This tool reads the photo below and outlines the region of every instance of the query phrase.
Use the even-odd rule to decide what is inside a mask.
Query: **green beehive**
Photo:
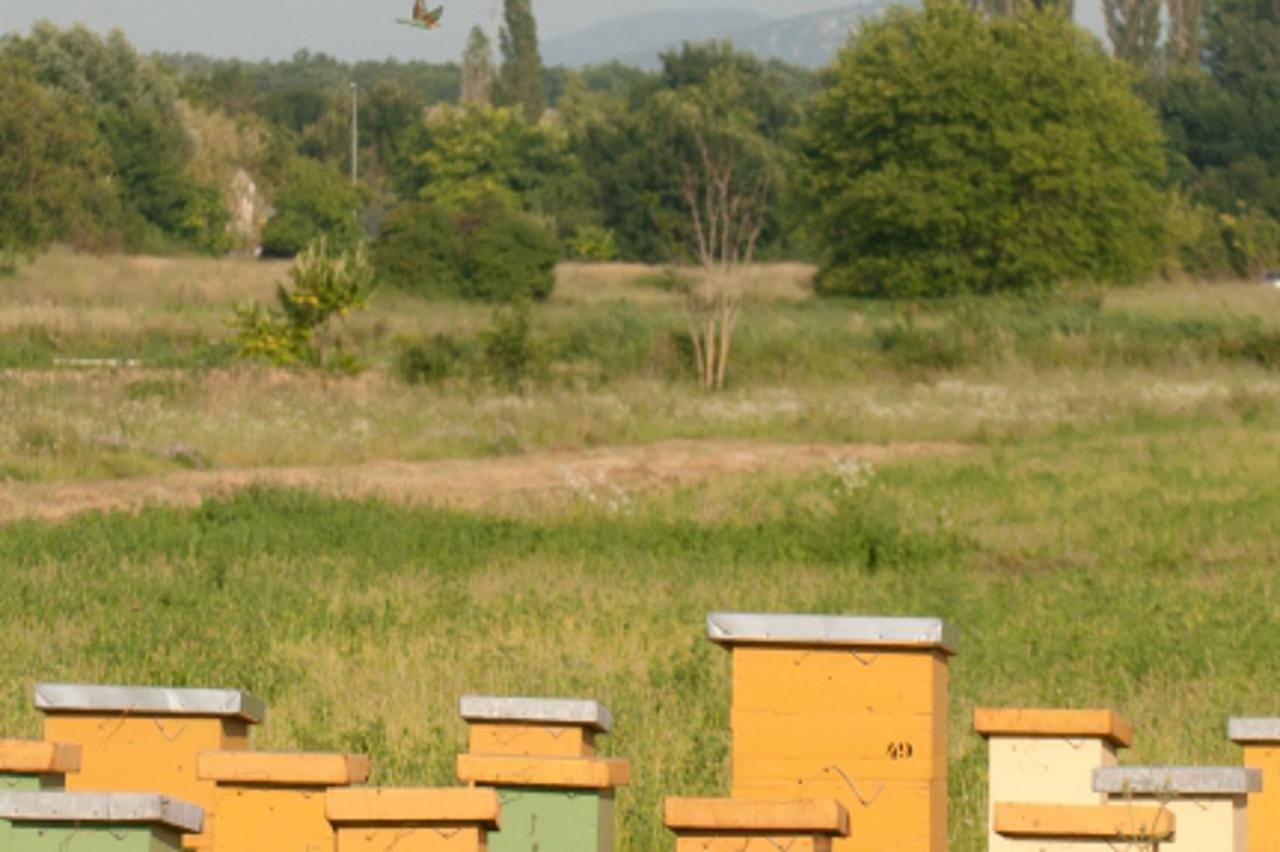
[[[461,701],[461,715],[470,723],[470,752],[458,756],[458,777],[464,782],[497,790],[502,806],[500,830],[489,833],[488,852],[612,852],[614,844],[614,791],[629,781],[629,766],[626,761],[595,756],[594,735],[608,731],[612,721],[606,708],[594,701],[466,696]]]
[[[81,751],[78,745],[19,740],[0,740],[0,793],[11,792],[37,792],[63,789],[65,773],[78,771]],[[11,827],[8,821],[0,819],[0,852],[9,852],[11,841]]]
[[[182,834],[199,832],[203,822],[203,810],[197,806],[159,795],[123,793],[0,792],[0,817],[9,823],[7,837],[0,837],[0,852],[179,852],[182,848]]]
[[[501,807],[501,830],[489,835],[489,852],[520,852],[560,850],[588,850],[592,852],[610,852],[613,848],[613,795],[607,791],[546,789],[545,788],[498,788]]]

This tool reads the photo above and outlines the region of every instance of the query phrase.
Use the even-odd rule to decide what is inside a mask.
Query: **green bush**
[[[528,300],[519,300],[495,309],[490,326],[481,332],[480,339],[484,370],[487,376],[497,384],[511,390],[517,390],[527,379],[531,378],[539,362],[539,353],[532,336],[532,310]]]
[[[263,254],[270,257],[292,257],[300,253],[316,240],[324,238],[333,249],[341,251],[354,247],[363,237],[363,230],[356,217],[363,205],[360,192],[330,166],[305,158],[295,158],[288,167],[285,185],[275,201],[276,211],[263,228],[262,237]]]
[[[402,290],[431,298],[457,298],[493,302],[548,298],[555,285],[554,269],[559,253],[554,235],[534,217],[492,202],[481,202],[459,211],[417,202],[393,210],[374,249],[374,261],[381,281]]]
[[[473,357],[471,345],[446,334],[437,334],[422,342],[409,345],[402,350],[396,361],[396,371],[402,380],[409,384],[435,384],[466,372]]]
[[[372,259],[380,281],[403,291],[429,298],[461,298],[465,292],[461,263],[465,250],[461,235],[451,215],[443,208],[419,202],[399,205],[390,212],[384,223],[380,237],[373,245]]]

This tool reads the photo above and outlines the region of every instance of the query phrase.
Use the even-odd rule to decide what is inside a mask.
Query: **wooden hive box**
[[[1168,852],[1246,852],[1246,797],[1261,790],[1261,775],[1260,771],[1233,767],[1109,767],[1094,771],[1093,790],[1106,794],[1112,805],[1131,802],[1165,807],[1174,817],[1178,828],[1175,837],[1164,845]]]
[[[352,788],[329,790],[326,796],[326,815],[333,826],[336,838],[334,852],[486,852],[488,833],[499,826],[500,806],[496,791],[483,789],[404,789]]]
[[[78,746],[69,744],[19,740],[0,740],[0,792],[29,792],[63,790],[66,773],[77,771],[80,763],[80,750]],[[0,852],[8,852],[11,848],[11,824],[6,820],[0,819]]]
[[[1082,852],[1093,849],[1103,852],[1158,852],[1163,842],[1173,837],[1176,820],[1165,808],[1116,805],[1055,805],[1000,803],[995,807],[994,828],[1014,852]]]
[[[176,852],[182,848],[182,837],[200,832],[203,814],[200,806],[158,795],[50,792],[0,792],[0,817],[12,823],[10,845],[3,849],[14,852]]]
[[[325,794],[328,789],[362,783],[369,777],[369,759],[363,755],[232,751],[203,753],[198,757],[197,771],[200,779],[216,783],[215,808],[218,830],[213,834],[211,848],[217,852],[331,852],[336,841],[325,811]]]
[[[732,797],[737,798],[834,798],[848,810],[856,830],[847,838],[834,838],[835,852],[940,852],[947,849],[947,735],[948,661],[956,646],[943,623],[936,619],[714,613],[708,616],[708,637],[730,650],[732,670]]]
[[[1097,769],[1116,765],[1116,749],[1130,746],[1133,732],[1128,724],[1111,710],[1081,710],[1026,708],[977,708],[974,713],[974,730],[987,739],[989,752],[989,852],[1011,849],[1016,845],[996,831],[995,812],[1000,803],[1055,805],[1104,805],[1107,796],[1093,789],[1093,773]]]
[[[67,777],[68,791],[145,792],[159,793],[199,805],[209,816],[203,836],[189,835],[183,842],[190,848],[208,848],[214,830],[215,782],[197,777],[197,756],[202,752],[248,749],[250,726],[264,720],[266,705],[259,699],[242,691],[214,689],[191,689],[60,684],[38,684],[35,689],[35,705],[44,715],[44,740],[76,744],[82,749],[80,771]]]
[[[1247,849],[1251,852],[1274,852],[1280,848],[1280,718],[1234,718],[1228,722],[1228,738],[1243,747],[1244,766],[1258,770],[1261,774],[1262,790],[1249,793],[1246,812],[1247,834]]]
[[[835,799],[692,799],[668,798],[664,804],[664,823],[677,837],[676,852],[825,852],[831,852],[833,840],[850,836],[850,818],[847,809]]]
[[[595,701],[481,696],[463,696],[459,712],[469,724],[469,753],[457,756],[457,778],[474,786],[493,788],[498,792],[502,810],[502,829],[489,833],[490,852],[533,852],[555,849],[559,852],[611,852],[614,844],[614,802],[616,789],[629,782],[630,769],[625,760],[595,758],[594,736],[610,731],[612,719],[607,708]]]

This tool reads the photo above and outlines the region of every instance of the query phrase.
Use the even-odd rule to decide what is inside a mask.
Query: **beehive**
[[[1089,805],[1050,805],[999,803],[994,810],[993,826],[1009,849],[1019,852],[1071,852],[1132,850],[1136,852],[1158,852],[1163,842],[1173,836],[1176,822],[1172,814],[1160,807]]]
[[[326,795],[326,815],[336,832],[335,852],[487,852],[487,834],[499,826],[500,807],[496,791],[484,789],[398,789],[352,788],[330,790]]]
[[[833,839],[850,835],[850,820],[848,810],[835,799],[688,799],[670,798],[664,803],[664,823],[677,837],[676,852],[776,852],[781,849],[790,852],[831,852]]]
[[[854,829],[850,837],[834,839],[835,852],[918,852],[947,850],[947,730],[948,661],[955,647],[941,620],[835,616],[716,614],[708,616],[709,637],[730,649],[732,665],[732,797],[737,798],[834,798],[848,810]]]
[[[1276,852],[1280,847],[1280,718],[1234,718],[1228,722],[1228,738],[1242,746],[1245,766],[1260,771],[1262,790],[1249,793],[1247,804],[1247,849],[1251,852]]]
[[[0,817],[12,823],[10,844],[4,851],[23,852],[175,852],[181,848],[181,838],[201,831],[202,810],[196,805],[158,795],[49,792],[0,792]]]
[[[989,741],[989,852],[1012,849],[1015,845],[995,831],[995,811],[1001,803],[1090,806],[1106,804],[1106,795],[1093,789],[1093,773],[1097,769],[1116,765],[1116,749],[1130,746],[1132,739],[1131,727],[1113,711],[1021,708],[977,708],[974,714],[974,729]]]
[[[202,780],[213,781],[217,786],[215,801],[218,829],[212,836],[211,848],[217,852],[332,852],[335,835],[325,813],[326,789],[365,782],[369,774],[369,758],[360,755],[283,753],[233,751],[202,753],[198,759],[198,775]]]
[[[63,789],[65,774],[78,770],[80,759],[80,750],[78,746],[68,744],[15,740],[0,740],[0,792],[31,792]],[[0,819],[0,852],[8,852],[11,848],[11,824],[6,820]]]
[[[142,792],[159,793],[196,804],[208,813],[205,836],[185,838],[188,847],[207,847],[217,822],[213,814],[216,784],[197,777],[197,755],[202,752],[248,749],[250,726],[263,720],[266,706],[260,699],[240,691],[211,689],[183,689],[56,684],[38,684],[35,689],[35,705],[44,715],[44,740],[76,744],[82,748],[80,772],[67,777],[68,791]]]
[[[614,833],[614,801],[616,788],[629,783],[629,766],[625,760],[595,758],[594,736],[609,731],[613,722],[608,710],[597,701],[483,696],[463,696],[459,712],[469,725],[469,753],[457,757],[458,780],[498,791],[502,812],[502,828],[488,836],[491,852],[531,852],[554,849],[558,852],[612,852]]]
[[[1261,775],[1260,771],[1229,767],[1107,767],[1094,772],[1093,790],[1107,795],[1111,804],[1134,802],[1139,804],[1164,806],[1174,817],[1178,828],[1175,837],[1164,845],[1168,852],[1246,852],[1246,802],[1248,794],[1261,790]]]

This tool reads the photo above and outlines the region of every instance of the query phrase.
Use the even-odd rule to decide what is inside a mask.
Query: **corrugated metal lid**
[[[593,700],[463,695],[459,703],[459,711],[462,718],[469,721],[512,722],[577,725],[607,733],[612,728],[613,720],[609,710],[599,702]]]
[[[790,644],[930,648],[954,655],[957,647],[956,636],[940,618],[905,618],[832,615],[724,613],[712,613],[707,616],[708,637],[713,641],[723,644]]]
[[[1231,718],[1228,723],[1228,740],[1239,743],[1280,743],[1280,718]]]
[[[1095,792],[1117,795],[1131,794],[1141,796],[1180,795],[1185,796],[1231,796],[1259,792],[1263,786],[1260,770],[1237,767],[1149,767],[1127,766],[1123,767],[1107,767],[1096,769],[1093,774],[1093,788]]]
[[[204,811],[199,805],[156,794],[68,792],[0,792],[0,817],[16,822],[29,821],[119,824],[126,823],[167,826],[184,833],[199,833],[203,827]]]
[[[252,723],[262,723],[266,713],[266,703],[261,699],[244,691],[230,690],[42,683],[35,686],[35,707],[44,712],[108,712],[239,718]]]

